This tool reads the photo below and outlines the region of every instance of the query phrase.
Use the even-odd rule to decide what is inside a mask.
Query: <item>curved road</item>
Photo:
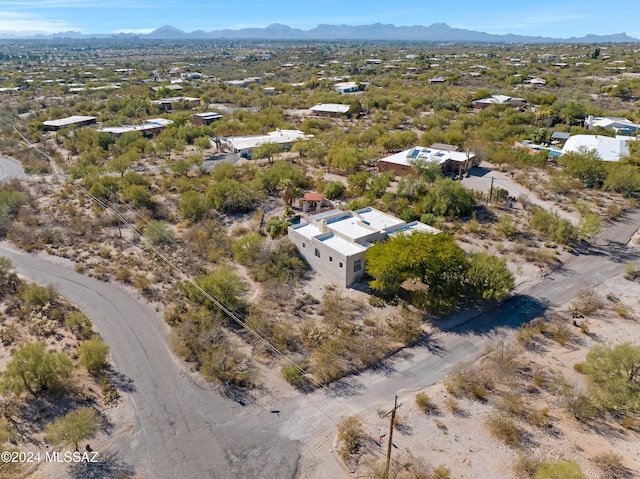
[[[242,405],[192,381],[186,369],[170,352],[167,328],[158,313],[116,285],[102,282],[75,272],[71,263],[44,255],[25,254],[2,242],[0,246],[0,255],[8,257],[21,275],[39,283],[55,285],[61,294],[79,306],[92,320],[97,329],[110,346],[115,368],[121,376],[122,396],[132,402],[135,413],[135,422],[132,433],[115,446],[116,461],[134,468],[136,477],[154,479],[253,478],[268,477],[288,479],[294,477],[301,445],[281,437],[276,432],[282,419],[267,408],[252,404]],[[19,162],[0,156],[0,180],[22,179],[24,172]]]
[[[22,164],[18,161],[10,158],[4,157],[0,155],[0,184],[10,180],[15,179],[24,179],[26,178]]]

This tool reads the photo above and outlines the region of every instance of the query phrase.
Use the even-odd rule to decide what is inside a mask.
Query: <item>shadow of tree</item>
[[[121,461],[114,453],[106,453],[97,455],[97,462],[81,462],[70,464],[67,469],[71,478],[76,479],[111,479],[133,477],[135,473],[134,467]]]

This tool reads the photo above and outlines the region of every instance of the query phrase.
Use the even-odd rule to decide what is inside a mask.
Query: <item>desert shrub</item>
[[[600,469],[602,473],[602,479],[621,479],[626,477],[630,477],[629,473],[624,465],[620,455],[613,453],[608,453],[596,457],[594,462]]]
[[[150,243],[154,244],[171,243],[174,239],[174,233],[169,224],[164,221],[154,220],[150,220],[143,231],[143,235]]]
[[[127,284],[131,282],[132,274],[131,270],[130,269],[125,267],[122,267],[115,271],[115,278],[116,280]]]
[[[81,344],[78,350],[80,358],[80,362],[90,373],[95,374],[103,370],[107,365],[107,357],[109,353],[109,345],[96,336],[94,336]]]
[[[283,372],[282,373],[285,380],[295,387],[299,387],[303,385],[304,381],[304,370],[302,366],[297,364],[289,364],[283,368]]]
[[[599,294],[592,288],[588,288],[580,291],[572,304],[572,309],[586,316],[591,315],[603,308],[604,304]]]
[[[82,312],[72,312],[66,315],[64,324],[66,328],[75,334],[78,339],[87,339],[93,335],[92,324],[91,320]]]
[[[587,422],[595,418],[599,415],[599,410],[590,397],[583,395],[578,395],[574,396],[567,397],[567,408],[579,422]]]
[[[533,425],[540,428],[544,428],[548,427],[551,423],[549,416],[549,407],[544,407],[540,409],[535,409],[529,412],[528,415],[529,422]]]
[[[485,424],[488,429],[495,437],[511,447],[517,447],[521,446],[525,435],[524,429],[517,424],[511,417],[501,413],[494,413],[489,415],[485,421]]]
[[[559,344],[564,346],[568,344],[573,337],[573,333],[570,324],[566,319],[560,317],[556,317],[549,321],[545,322],[544,325],[543,333]]]
[[[482,370],[474,369],[468,366],[463,365],[455,368],[450,376],[445,380],[445,386],[448,392],[458,397],[467,397],[479,400],[485,400],[488,395],[494,386],[493,382],[489,376]]]
[[[514,465],[513,469],[515,476],[519,479],[532,479],[534,476],[537,469],[541,462],[538,458],[528,454],[521,454],[518,459]]]
[[[352,455],[356,454],[362,446],[365,437],[364,434],[364,429],[361,420],[356,417],[351,416],[344,419],[338,426],[338,437],[342,444],[340,446],[339,451],[343,460],[347,460]]]
[[[499,410],[509,415],[518,416],[522,417],[526,415],[526,409],[525,404],[521,395],[517,393],[503,392],[500,396],[498,400],[496,405]]]
[[[22,296],[26,304],[32,306],[42,306],[51,301],[54,300],[57,295],[54,286],[42,286],[35,284],[26,284],[22,291]]]
[[[447,397],[444,402],[444,407],[449,411],[454,414],[459,412],[460,410],[460,406],[458,401],[453,397]]]
[[[586,479],[586,477],[583,473],[579,465],[574,461],[570,461],[558,461],[554,463],[550,463],[542,462],[537,468],[533,479]]]
[[[433,405],[430,397],[424,392],[419,392],[421,393],[417,393],[415,397],[416,405],[421,411],[427,412],[431,410]]]
[[[640,346],[635,346],[627,342],[615,346],[605,345],[597,345],[591,348],[587,354],[585,368],[591,382],[593,392],[599,404],[608,409],[617,410],[640,411],[638,400],[640,393]]]

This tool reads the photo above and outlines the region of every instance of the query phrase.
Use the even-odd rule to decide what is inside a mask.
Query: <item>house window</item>
[[[315,256],[319,258],[320,258],[320,253],[319,249],[315,248]]]
[[[360,271],[362,268],[362,259],[359,259],[354,261],[354,272]]]
[[[302,244],[303,249],[304,248],[306,247],[306,246],[304,242]]]
[[[341,261],[339,264],[340,269],[341,268],[343,268],[343,264]]]
[[[333,259],[330,255],[329,260],[331,263],[333,260]]]

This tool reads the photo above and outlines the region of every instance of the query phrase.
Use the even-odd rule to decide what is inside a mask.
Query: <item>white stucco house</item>
[[[308,217],[306,221],[288,228],[288,237],[295,245],[300,255],[305,259],[312,269],[341,286],[347,287],[363,278],[365,271],[364,257],[366,251],[374,242],[386,240],[396,234],[423,231],[435,234],[441,231],[417,221],[408,223],[398,218],[370,207],[354,211],[333,210]]]
[[[585,119],[584,126],[587,129],[592,129],[596,127],[600,127],[613,130],[620,135],[635,135],[640,128],[640,126],[625,118],[615,117],[595,117],[590,115]]]
[[[634,137],[626,136],[621,136],[611,137],[600,135],[572,135],[566,142],[562,150],[562,154],[573,152],[579,152],[585,150],[595,150],[603,161],[619,161],[621,158],[629,153],[627,142],[635,139]]]
[[[307,135],[303,132],[299,130],[285,130],[277,129],[276,131],[270,132],[265,135],[224,137],[220,139],[221,144],[225,146],[233,153],[237,153],[244,158],[252,159],[253,150],[259,146],[266,143],[272,143],[280,145],[283,150],[288,150],[293,142],[297,140],[307,140],[314,135]]]

